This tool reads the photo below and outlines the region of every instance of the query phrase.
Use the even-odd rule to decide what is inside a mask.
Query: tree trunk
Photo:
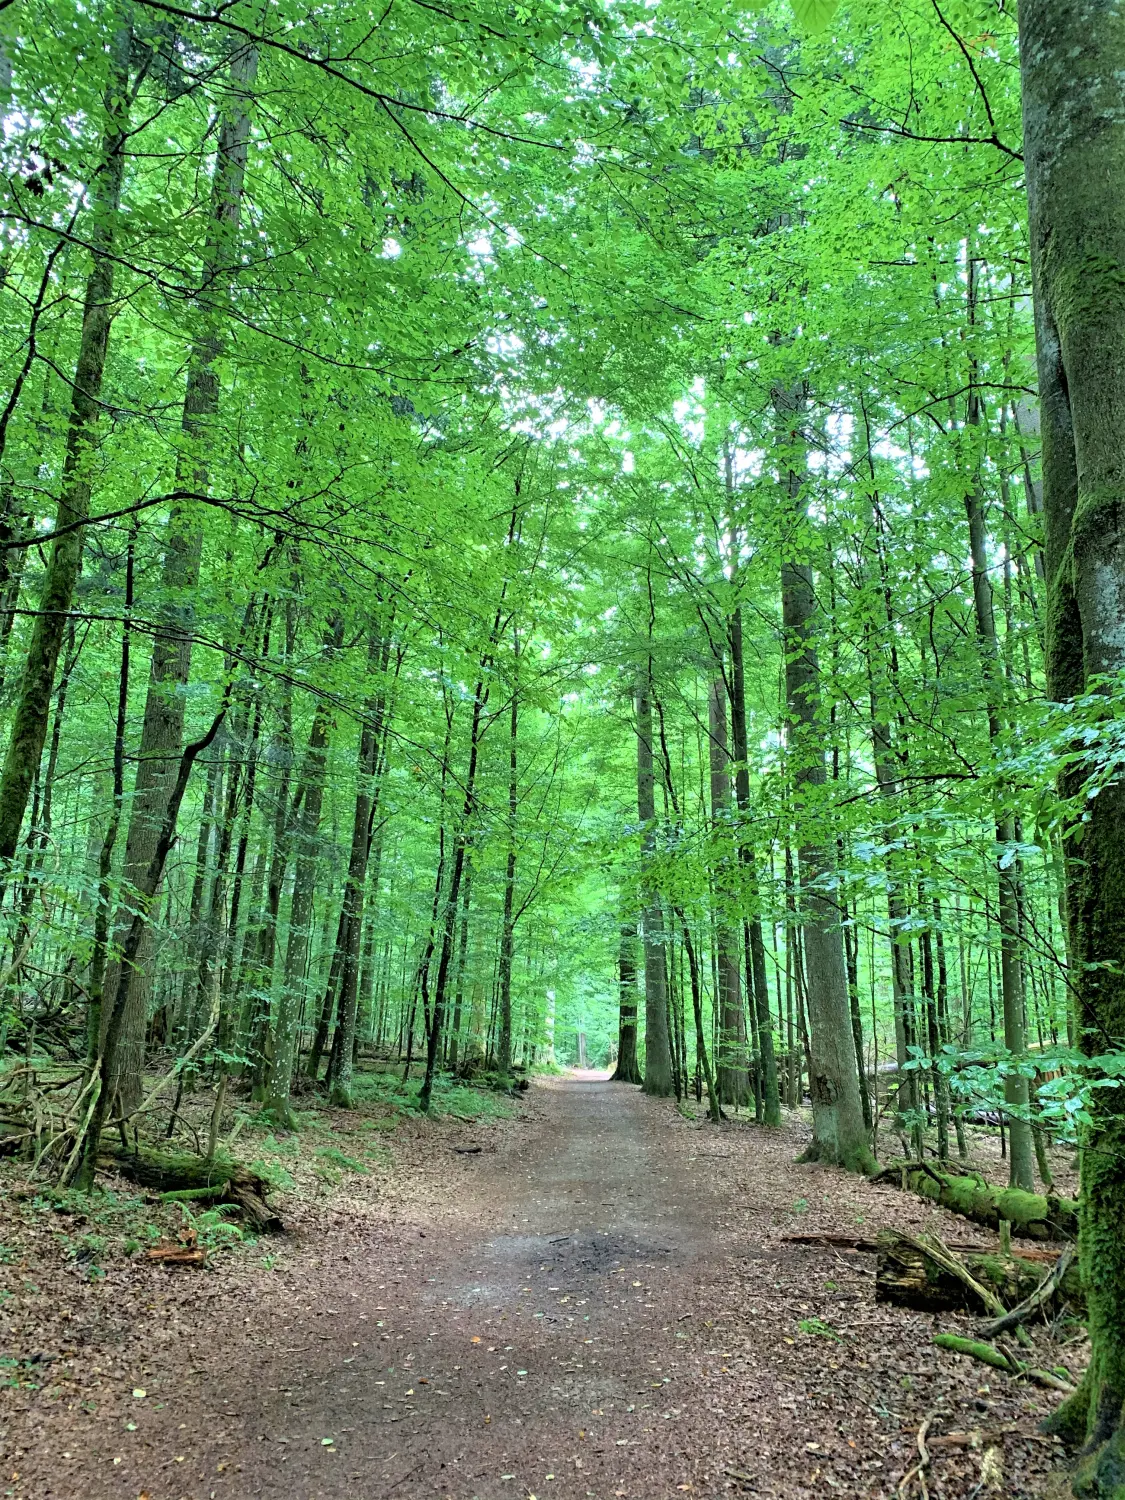
[[[55,531],[61,533],[51,546],[0,781],[0,900],[10,872],[29,795],[44,745],[58,659],[81,566],[84,522],[88,516],[93,474],[93,455],[114,299],[114,253],[128,138],[129,65],[133,34],[129,8],[121,4],[114,12],[110,46],[109,79],[104,97],[106,117],[101,164],[92,186],[91,267],[87,281]]]
[[[810,1083],[814,1136],[806,1157],[861,1170],[871,1160],[860,1097],[839,911],[823,888],[833,875],[833,861],[821,842],[803,835],[798,854],[809,1019]],[[799,820],[823,817],[818,794],[827,781],[820,710],[820,677],[815,638],[818,610],[811,566],[798,558],[806,522],[801,476],[785,463],[780,486],[793,524],[789,555],[783,560],[781,574],[786,690],[794,798]],[[797,429],[804,402],[801,396],[775,391],[775,406],[790,424],[789,442],[800,442]]]
[[[462,893],[459,940],[454,989],[454,1007],[450,1031],[447,1065],[451,1071],[456,1072],[460,1055],[460,1043],[469,929],[472,875],[471,847],[466,856],[466,865],[462,885]]]
[[[654,771],[650,688],[647,677],[636,697],[638,814],[643,827],[642,869],[644,966],[645,970],[645,1065],[643,1087],[646,1093],[666,1097],[673,1093],[672,1065],[668,1021],[667,975],[663,917],[659,894],[652,877],[652,858],[656,847]]]
[[[77,1165],[79,1183],[88,1190],[92,1186],[102,1132],[114,1099],[115,1053],[129,996],[129,987],[136,972],[136,961],[143,930],[147,926],[168,854],[174,842],[179,810],[196,757],[212,743],[227,712],[224,702],[209,729],[201,738],[186,747],[180,759],[163,826],[158,837],[149,866],[137,888],[138,903],[122,951],[122,980],[107,1019],[97,1075],[93,1105],[84,1140],[80,1139],[71,1160],[71,1166]]]
[[[708,697],[709,765],[712,836],[714,851],[714,888],[718,897],[715,926],[717,1001],[720,1023],[717,1086],[722,1105],[745,1106],[750,1096],[750,1082],[747,1067],[746,1019],[742,1002],[737,932],[730,923],[732,900],[729,865],[735,849],[730,841],[730,762],[727,742],[726,687],[721,677],[711,684]]]
[[[189,511],[176,506],[168,518],[161,582],[161,625],[154,637],[149,680],[125,853],[124,879],[131,884],[146,870],[163,820],[183,739],[187,684],[190,673],[194,595],[199,583],[203,533]],[[238,266],[237,243],[250,131],[248,96],[257,72],[257,48],[249,43],[237,47],[229,62],[228,108],[220,127],[211,192],[209,228],[203,254],[200,299],[203,311],[188,367],[181,424],[183,445],[177,460],[176,490],[206,490],[210,431],[219,406],[218,359],[222,351],[222,301]],[[148,927],[138,958],[140,971],[130,983],[130,1005],[123,1022],[119,1053],[120,1077],[114,1082],[126,1108],[139,1102],[147,1011],[152,979],[151,931]],[[115,963],[106,975],[106,1005],[111,1006],[121,970]],[[130,919],[125,908],[118,917],[119,940],[127,929]]]
[[[512,1016],[511,993],[514,927],[513,916],[517,858],[516,835],[518,800],[518,703],[519,637],[514,631],[514,673],[510,711],[507,848],[501,933],[499,980],[499,1037],[497,1061],[497,1070],[503,1078],[510,1074],[512,1058]]]
[[[748,980],[748,998],[755,1008],[760,1052],[761,1089],[764,1123],[769,1126],[780,1125],[780,1102],[777,1064],[769,1004],[765,949],[762,931],[760,893],[752,835],[748,825],[750,816],[750,790],[744,677],[742,616],[740,607],[735,609],[730,621],[731,679],[729,694],[733,750],[735,762],[735,792],[738,811],[738,852],[742,875],[742,886],[752,904],[751,914],[744,920],[744,940],[749,962],[751,988]]]
[[[617,1063],[611,1080],[635,1084],[641,1084],[641,1075],[637,1055],[637,996],[635,950],[636,928],[634,923],[622,922],[620,930],[618,962],[619,1004],[619,1034]]]
[[[327,699],[318,698],[310,731],[301,787],[296,794],[302,805],[296,832],[297,856],[283,979],[279,993],[274,1031],[275,1049],[270,1075],[267,1103],[279,1122],[292,1123],[290,1092],[297,1048],[299,1020],[307,983],[314,912],[318,858],[318,835],[323,798],[331,713]],[[338,626],[333,630],[331,650],[340,644],[341,632]]]
[[[442,931],[442,939],[428,1042],[425,1075],[419,1097],[419,1109],[428,1113],[442,1038],[447,988],[453,953],[459,893],[465,865],[472,839],[476,808],[476,778],[478,769],[483,715],[490,693],[490,677],[495,661],[496,646],[500,636],[508,582],[504,579],[487,646],[480,660],[480,671],[474,692],[461,823],[457,832]],[[517,479],[516,500],[511,510],[506,546],[514,549],[520,518],[519,499],[520,487]]]
[[[1125,672],[1125,508],[1120,457],[1125,450],[1125,312],[1119,290],[1125,277],[1125,120],[1121,108],[1121,78],[1125,65],[1125,13],[1110,0],[1022,0],[1019,16],[1025,151],[1042,423],[1047,599],[1045,614],[1048,692],[1059,703],[1101,686]],[[1092,1355],[1080,1390],[1057,1415],[1059,1431],[1084,1443],[1074,1493],[1120,1500],[1125,1490],[1125,1239],[1125,1083],[1095,1090],[1081,1151],[1080,1254]],[[1081,843],[1072,829],[1066,841],[1071,968],[1083,1051],[1096,1056],[1125,1037],[1125,865],[1125,788],[1118,781],[1085,803]],[[1070,771],[1064,791],[1077,791],[1079,768]]]
[[[1013,815],[1002,807],[997,809],[996,830],[997,856],[997,911],[1001,942],[1001,985],[1005,1046],[1015,1059],[1022,1059],[1026,1046],[1020,934],[1019,863],[1014,851],[1016,838]],[[978,471],[966,489],[965,502],[970,542],[974,611],[981,657],[990,743],[997,750],[1003,729],[1006,691],[1000,658],[987,553],[983,495]],[[1034,1187],[1032,1137],[1027,1115],[1029,1103],[1028,1079],[1012,1071],[1005,1079],[1005,1102],[1009,1105],[1010,1185],[1030,1192]],[[980,401],[975,386],[975,367],[971,366],[966,430],[973,434],[981,425]],[[975,262],[969,260],[969,318],[975,315]]]
[[[386,703],[385,673],[389,659],[389,641],[379,630],[373,628],[368,655],[368,675],[377,675],[379,687],[369,695],[359,742],[357,765],[357,785],[350,856],[343,903],[344,936],[338,1008],[338,1037],[329,1071],[331,1101],[341,1107],[352,1107],[353,1060],[355,1047],[361,937],[368,866],[379,801],[379,765],[384,747]]]

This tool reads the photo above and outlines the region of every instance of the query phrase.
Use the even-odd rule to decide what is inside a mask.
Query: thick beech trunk
[[[1125,304],[1125,118],[1121,106],[1121,80],[1125,67],[1125,9],[1115,0],[1020,0],[1019,17],[1025,150],[1042,424],[1047,596],[1045,614],[1048,693],[1063,703],[1125,673]],[[1081,1153],[1080,1255],[1092,1354],[1080,1391],[1059,1413],[1058,1429],[1084,1445],[1074,1492],[1116,1500],[1125,1498],[1125,1219],[1125,1083],[1095,1091]],[[1119,781],[1086,803],[1081,838],[1066,838],[1071,969],[1081,1047],[1093,1056],[1125,1042],[1125,788]]]

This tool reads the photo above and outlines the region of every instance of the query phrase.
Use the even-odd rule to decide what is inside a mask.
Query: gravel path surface
[[[785,1233],[822,1230],[872,1235],[885,1224],[966,1236],[967,1224],[911,1197],[829,1169],[796,1165],[800,1124],[772,1133],[736,1123],[717,1130],[624,1086],[572,1078],[535,1087],[525,1118],[497,1125],[417,1132],[400,1147],[407,1186],[386,1203],[305,1222],[276,1270],[243,1264],[213,1293],[210,1278],[144,1268],[113,1304],[125,1319],[74,1399],[18,1403],[10,1416],[5,1494],[16,1500],[211,1500],[448,1497],[452,1500],[559,1500],[733,1495],[890,1497],[917,1458],[916,1431],[927,1417],[933,1434],[983,1430],[983,1447],[939,1447],[927,1481],[932,1497],[1036,1497],[1054,1493],[1058,1451],[1035,1430],[1053,1398],[931,1347],[936,1319],[874,1304],[872,1257],[785,1244]],[[969,1320],[945,1318],[939,1326],[967,1330]]]

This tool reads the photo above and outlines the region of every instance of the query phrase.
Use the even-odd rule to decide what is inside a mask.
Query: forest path
[[[875,1230],[881,1223],[966,1228],[914,1199],[827,1169],[794,1165],[800,1126],[770,1133],[738,1124],[715,1131],[626,1086],[569,1078],[535,1088],[529,1120],[479,1134],[481,1154],[444,1142],[420,1197],[387,1224],[341,1225],[285,1274],[259,1274],[221,1323],[207,1307],[187,1330],[188,1352],[157,1349],[144,1373],[145,1400],[104,1401],[83,1435],[69,1433],[66,1465],[44,1432],[51,1484],[31,1483],[31,1454],[11,1495],[163,1500],[316,1500],[448,1497],[452,1500],[570,1500],[696,1496],[889,1496],[914,1457],[914,1432],[927,1414],[948,1429],[1007,1423],[1007,1494],[1038,1496],[1054,1453],[1032,1434],[1045,1405],[1041,1393],[981,1380],[979,1370],[931,1349],[931,1318],[874,1306],[870,1259],[784,1244],[782,1234],[798,1229]],[[942,1496],[975,1494],[980,1457],[953,1451],[939,1459]]]

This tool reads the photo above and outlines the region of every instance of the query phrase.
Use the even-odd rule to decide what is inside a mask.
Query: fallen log
[[[814,1232],[782,1235],[781,1242],[808,1246],[814,1248],[838,1248],[865,1253],[877,1253],[880,1247],[879,1240],[830,1232]],[[1011,1254],[1023,1261],[1054,1264],[1057,1259],[1057,1252],[1053,1249],[1030,1245],[1022,1245],[1012,1250]],[[966,1252],[972,1254],[998,1254],[998,1247],[983,1245],[978,1242],[945,1240],[946,1247],[959,1253]]]
[[[923,1242],[893,1231],[884,1231],[878,1239],[875,1300],[925,1311],[981,1311],[981,1301],[968,1284],[931,1255]],[[1043,1262],[1015,1254],[1010,1257],[978,1250],[963,1254],[964,1267],[971,1279],[992,1294],[1004,1308],[1014,1308],[1034,1298],[1053,1273],[1044,1274]],[[1065,1266],[1054,1292],[1078,1314],[1085,1309],[1077,1264]]]
[[[927,1162],[903,1162],[890,1165],[872,1179],[876,1182],[884,1182],[912,1191],[976,1222],[998,1229],[1001,1221],[1009,1221],[1014,1236],[1039,1240],[1063,1240],[1077,1238],[1077,1202],[1055,1196],[1029,1193],[1019,1189],[992,1187],[976,1176],[950,1174],[939,1170]]]
[[[150,1248],[146,1253],[146,1259],[149,1263],[200,1266],[206,1264],[207,1252],[203,1247],[174,1244],[159,1244]]]
[[[217,1190],[217,1201],[235,1204],[255,1230],[262,1233],[278,1233],[284,1230],[283,1221],[265,1202],[270,1186],[260,1175],[223,1157],[210,1160],[199,1156],[159,1151],[145,1147],[136,1150],[119,1148],[104,1152],[99,1159],[100,1166],[117,1172],[140,1185],[161,1195],[175,1193],[181,1198],[188,1193],[200,1197],[210,1197]]]

